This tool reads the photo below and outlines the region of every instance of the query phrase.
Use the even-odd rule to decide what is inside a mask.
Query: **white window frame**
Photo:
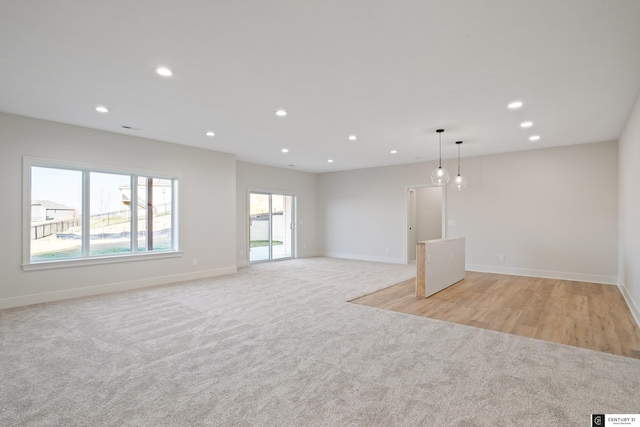
[[[180,189],[182,182],[182,175],[178,173],[173,173],[81,163],[29,157],[24,156],[23,161],[23,219],[22,270],[27,271],[92,265],[179,257],[183,255],[181,249],[181,222],[182,200]],[[32,167],[54,168],[79,171],[83,172],[83,181],[92,172],[130,175],[132,179],[132,198],[137,195],[137,178],[140,176],[172,180],[172,240],[173,248],[169,250],[159,251],[132,252],[115,255],[99,256],[90,256],[88,252],[89,238],[87,232],[83,234],[82,253],[81,257],[64,259],[31,262],[31,240],[30,236],[31,222],[31,171]],[[88,221],[89,203],[88,197],[83,197],[82,215],[83,221]],[[137,232],[137,221],[133,221],[132,242]],[[90,190],[84,181],[83,186],[83,196],[87,195]],[[132,203],[132,216],[137,217],[137,205]],[[84,223],[83,230],[88,230],[88,224]]]

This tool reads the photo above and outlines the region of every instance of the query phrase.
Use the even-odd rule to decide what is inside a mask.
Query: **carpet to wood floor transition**
[[[350,301],[359,304],[527,337],[640,359],[640,331],[618,287],[611,285],[474,272],[467,272],[464,280],[428,298],[415,297],[415,278]]]

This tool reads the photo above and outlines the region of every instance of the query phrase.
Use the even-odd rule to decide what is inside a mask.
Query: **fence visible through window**
[[[29,247],[30,261],[35,262],[70,259],[82,257],[134,254],[138,252],[163,251],[175,250],[174,234],[174,189],[175,179],[160,178],[119,173],[112,173],[65,169],[58,167],[31,166],[31,224],[29,230]]]

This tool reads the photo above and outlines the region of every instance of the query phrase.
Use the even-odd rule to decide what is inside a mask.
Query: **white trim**
[[[293,196],[297,197],[297,192],[293,191],[276,189],[275,188],[255,187],[247,187],[247,194],[253,193],[268,194],[272,194],[289,196]]]
[[[401,258],[383,257],[375,256],[347,254],[331,252],[324,252],[321,256],[333,258],[347,259],[354,260],[366,261],[386,263],[395,264],[406,264],[405,259]]]
[[[579,273],[553,271],[504,267],[489,266],[469,264],[466,264],[465,269],[468,271],[523,276],[576,281],[615,285],[617,282],[617,277],[613,276],[596,275]]]
[[[170,251],[162,252],[159,251],[155,252],[139,252],[132,254],[128,253],[123,255],[115,255],[109,256],[59,260],[22,264],[22,270],[26,272],[31,271],[53,269],[75,267],[126,262],[152,260],[157,259],[182,257],[184,252],[176,251]]]
[[[172,250],[179,253],[183,247],[182,241],[183,219],[183,198],[181,194],[181,189],[184,185],[184,179],[182,174],[176,174],[172,181],[172,203],[174,207],[172,211],[172,241],[173,245]]]
[[[251,222],[250,213],[251,205],[251,189],[248,187],[245,195],[246,199],[246,208],[244,214],[245,229],[246,229],[244,242],[244,267],[250,264],[249,260],[250,258]]]
[[[410,264],[409,255],[409,251],[408,247],[409,243],[409,234],[408,225],[410,212],[409,211],[409,192],[411,189],[424,188],[441,188],[441,237],[446,239],[446,186],[441,186],[430,184],[418,184],[412,185],[405,186],[404,195],[405,206],[404,209],[405,213],[403,243],[404,241],[404,264]]]
[[[30,260],[30,238],[31,216],[31,205],[32,201],[31,196],[31,167],[33,163],[29,157],[23,157],[22,184],[22,207],[21,205],[22,213],[22,262],[24,263]],[[25,208],[29,205],[29,209]]]
[[[138,203],[131,202],[130,205],[131,212],[130,210],[130,224],[131,236],[138,236],[138,221],[134,221],[134,218],[138,218]],[[130,175],[130,197],[131,201],[135,201],[139,200],[138,189],[139,177],[135,175]],[[134,244],[134,239],[137,239],[137,237],[133,237],[130,241],[130,248],[132,253],[138,253],[137,244]]]
[[[234,266],[196,272],[165,276],[122,282],[92,286],[80,288],[34,294],[16,297],[0,299],[0,309],[22,306],[33,304],[49,302],[103,294],[114,292],[130,290],[173,283],[219,276],[236,273],[238,268]]]
[[[90,256],[91,237],[90,233],[91,233],[90,221],[91,217],[91,201],[90,194],[91,185],[90,172],[86,170],[82,170],[82,180],[81,201],[82,199],[81,216],[82,231],[81,240],[81,257],[86,258]],[[31,255],[26,261],[25,259],[23,264],[30,264]],[[133,241],[135,237],[132,234],[129,241]],[[29,245],[31,245],[31,241],[29,237]],[[29,223],[29,228],[32,226]],[[25,209],[26,205],[22,208]],[[29,235],[30,237],[30,229],[29,231]]]
[[[323,252],[315,251],[305,251],[303,252],[298,252],[297,257],[298,258],[310,258],[324,256],[322,253]]]
[[[617,285],[625,300],[630,311],[636,322],[636,326],[640,326],[640,310],[632,298],[621,279],[617,284]]]

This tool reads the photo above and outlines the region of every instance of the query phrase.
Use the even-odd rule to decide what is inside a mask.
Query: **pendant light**
[[[438,133],[439,137],[440,154],[439,159],[439,167],[431,173],[431,180],[434,185],[443,186],[449,182],[450,178],[448,172],[442,168],[442,160],[441,149],[442,145],[441,140],[441,135],[444,131],[444,129],[438,129],[436,132]]]
[[[460,191],[466,189],[468,184],[466,178],[460,174],[460,147],[463,142],[464,141],[457,141],[456,144],[458,147],[458,172],[457,176],[453,179],[451,186],[454,189]]]

